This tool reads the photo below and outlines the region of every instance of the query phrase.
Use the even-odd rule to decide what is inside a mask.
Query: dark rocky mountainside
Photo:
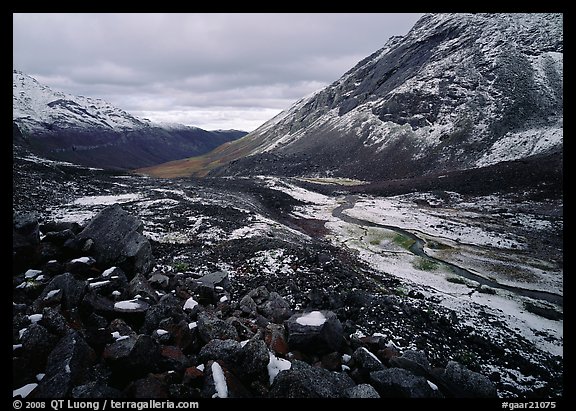
[[[423,16],[406,36],[391,38],[384,47],[360,62],[337,81],[318,92],[301,100],[242,139],[214,151],[196,161],[179,163],[181,175],[201,174],[213,168],[212,175],[247,175],[271,174],[289,176],[329,176],[352,177],[370,181],[417,176],[432,172],[479,167],[540,154],[557,153],[562,150],[563,104],[563,22],[561,14],[434,14]],[[162,165],[146,172],[162,176]]]
[[[130,169],[148,166],[207,152],[222,144],[244,136],[245,132],[234,130],[207,131],[199,128],[180,125],[160,125],[136,117],[101,100],[78,96],[73,96],[54,91],[21,72],[13,70],[13,143],[27,148],[38,155],[57,160],[66,161],[93,167]]]

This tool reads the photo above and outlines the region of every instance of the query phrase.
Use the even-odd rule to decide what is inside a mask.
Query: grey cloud
[[[274,111],[285,108],[300,97],[336,80],[360,60],[383,46],[389,36],[405,34],[418,18],[418,14],[366,14],[13,14],[13,49],[14,67],[34,76],[51,86],[66,92],[103,98],[129,111],[155,113],[191,110],[214,107],[233,107],[263,109]],[[222,115],[231,115],[234,110],[226,110]]]

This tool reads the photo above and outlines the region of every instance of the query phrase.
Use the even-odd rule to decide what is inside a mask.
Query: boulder
[[[22,345],[22,349],[21,356],[28,360],[29,366],[33,368],[35,372],[43,372],[49,355],[54,348],[58,341],[58,338],[54,335],[48,332],[46,328],[37,323],[31,323],[22,334],[20,341]]]
[[[299,350],[303,352],[312,353],[325,353],[339,350],[343,342],[343,330],[342,325],[334,312],[322,310],[323,311],[313,311],[305,313],[296,314],[290,317],[285,323],[288,335],[288,344],[291,349]]]
[[[169,286],[170,278],[167,276],[159,272],[157,272],[148,278],[149,283],[152,287],[156,287],[161,289],[165,289]]]
[[[48,308],[43,309],[42,315],[42,319],[38,323],[43,326],[52,334],[62,337],[72,330],[71,329],[63,315],[55,308]]]
[[[222,271],[214,272],[205,275],[196,280],[200,285],[202,285],[213,288],[218,287],[222,287],[223,289],[227,289],[230,287],[230,283],[229,279],[228,274]]]
[[[372,353],[368,349],[364,347],[360,347],[353,353],[352,357],[358,366],[362,375],[368,376],[370,372],[382,370],[386,368],[380,360]]]
[[[199,334],[202,339],[206,343],[213,339],[218,339],[225,340],[227,339],[238,340],[238,334],[234,326],[212,315],[205,313],[199,313],[197,324]]]
[[[343,395],[348,398],[381,398],[377,391],[372,385],[368,384],[359,384],[359,385],[346,389]]]
[[[59,292],[62,292],[61,300],[64,308],[70,310],[77,307],[82,300],[86,287],[86,283],[75,278],[73,274],[69,273],[64,273],[53,278],[48,284],[33,304],[33,308],[36,312],[42,310],[50,301],[50,297],[55,295]]]
[[[46,232],[45,237],[41,240],[44,242],[50,242],[57,245],[63,245],[66,241],[75,238],[75,233],[70,229],[65,229],[61,231],[54,231]]]
[[[134,398],[145,399],[143,398],[165,399],[170,398],[168,386],[166,382],[154,375],[149,375],[143,378],[134,381],[127,387],[126,392],[129,398]]]
[[[122,383],[141,377],[151,372],[156,372],[161,360],[160,348],[153,338],[147,335],[131,335],[126,338],[121,338],[110,344],[104,349],[102,357],[109,364],[113,374],[113,380]]]
[[[496,388],[489,378],[481,374],[471,371],[464,366],[454,361],[450,361],[447,365],[443,376],[445,380],[459,388],[458,397],[465,397],[495,398],[497,395]]]
[[[275,354],[287,354],[289,351],[288,343],[287,343],[285,335],[285,328],[277,324],[271,323],[266,326],[265,333],[265,341],[271,351]]]
[[[88,376],[87,373],[89,366],[93,364],[96,358],[95,353],[78,332],[72,331],[60,340],[50,354],[47,361],[46,374],[39,384],[34,393],[35,398],[61,398],[70,396],[74,386],[82,384]]]
[[[281,323],[285,320],[289,318],[293,313],[291,309],[289,304],[276,292],[271,292],[267,301],[264,302],[259,308],[260,313],[262,314],[273,322],[277,323]]]
[[[234,364],[239,361],[242,348],[239,342],[232,340],[211,339],[200,351],[199,358],[202,363],[206,363],[211,360],[220,360],[227,364]]]
[[[321,368],[312,367],[306,363],[299,361],[294,361],[290,369],[282,371],[276,376],[270,390],[270,397],[275,398],[343,398],[346,390],[354,386],[354,381],[347,374],[329,371]]]
[[[132,276],[138,273],[147,273],[152,265],[151,245],[147,238],[142,235],[143,225],[142,221],[126,212],[118,205],[114,205],[105,208],[93,218],[90,222],[77,236],[75,240],[80,242],[90,240],[94,243],[90,248],[100,267],[118,266],[124,270],[128,276]]]
[[[128,284],[127,293],[130,298],[136,298],[139,294],[141,298],[154,303],[158,301],[158,298],[155,290],[151,286],[146,278],[141,274],[136,274]]]
[[[381,397],[423,398],[430,398],[437,397],[437,395],[427,382],[427,379],[421,376],[417,376],[404,369],[398,368],[392,368],[370,373],[370,382],[377,390]]]
[[[242,374],[248,377],[248,379],[259,379],[259,377],[265,377],[267,372],[267,366],[270,360],[268,349],[264,341],[257,339],[253,339],[249,341],[242,347],[240,355],[240,369]]]
[[[255,302],[249,295],[245,295],[240,301],[239,306],[241,311],[246,314],[250,316],[255,316],[257,312],[257,306]]]

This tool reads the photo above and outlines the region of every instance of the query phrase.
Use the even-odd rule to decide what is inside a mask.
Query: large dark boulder
[[[377,390],[381,397],[421,398],[430,398],[437,397],[438,393],[432,389],[425,377],[415,375],[407,370],[399,368],[392,368],[370,373],[370,382]]]
[[[275,378],[270,391],[271,398],[341,398],[345,396],[346,390],[354,386],[354,382],[346,373],[331,372],[322,368],[312,367],[306,363],[299,361],[294,361],[291,368],[280,372]]]
[[[268,300],[263,303],[259,308],[258,306],[260,312],[266,317],[273,322],[277,323],[281,323],[285,320],[289,318],[293,313],[288,302],[282,298],[279,294],[275,292],[271,292],[269,295]]]
[[[72,331],[60,340],[50,354],[48,358],[45,377],[43,378],[34,392],[34,396],[38,398],[61,398],[70,396],[74,387],[85,382],[88,376],[87,372],[90,366],[94,363],[96,356],[92,349],[78,332]]]
[[[313,311],[305,313],[296,314],[290,317],[285,323],[288,334],[288,344],[291,349],[298,350],[309,353],[325,353],[339,350],[343,342],[343,329],[342,325],[334,312],[322,310],[323,311]]]
[[[200,351],[199,358],[202,363],[206,363],[210,360],[220,360],[227,364],[234,364],[239,361],[240,355],[242,348],[239,342],[229,339],[227,340],[213,339],[206,344]]]
[[[161,359],[161,355],[159,346],[153,338],[147,335],[129,335],[128,338],[121,338],[109,345],[104,349],[103,356],[104,360],[109,364],[113,374],[113,381],[120,383],[125,383],[132,380],[146,375],[151,372],[157,372]]]
[[[367,376],[370,372],[383,370],[385,367],[381,361],[372,353],[364,347],[360,347],[353,353],[352,357],[358,366],[362,374]]]
[[[220,339],[225,340],[227,339],[238,340],[238,333],[234,326],[212,315],[205,313],[199,313],[197,324],[199,334],[202,340],[206,343],[213,339]]]
[[[105,208],[93,218],[83,231],[74,239],[81,244],[90,238],[93,242],[91,251],[102,269],[112,266],[117,266],[123,269],[129,277],[137,273],[147,273],[151,269],[152,261],[151,245],[147,238],[142,235],[143,225],[142,221],[126,212],[118,205],[113,205]]]
[[[459,388],[458,397],[470,397],[493,398],[497,397],[497,393],[494,384],[484,375],[471,371],[464,366],[454,361],[450,361],[447,365],[443,376],[446,380]]]
[[[45,307],[49,302],[51,296],[61,291],[62,295],[61,300],[63,307],[69,310],[77,307],[82,300],[85,293],[86,287],[85,281],[77,280],[72,273],[64,273],[53,278],[50,282],[44,289],[33,305],[35,311],[39,311]]]

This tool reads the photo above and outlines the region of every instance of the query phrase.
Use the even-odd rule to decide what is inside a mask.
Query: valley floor
[[[563,233],[562,200],[543,200],[526,193],[474,196],[436,190],[385,197],[346,191],[350,182],[289,179],[275,177],[165,180],[85,168],[44,160],[23,154],[14,160],[14,211],[35,211],[45,220],[85,222],[107,205],[117,203],[144,221],[144,234],[152,241],[157,271],[167,272],[176,270],[207,274],[217,269],[227,271],[237,296],[248,287],[264,285],[282,295],[295,309],[322,308],[335,310],[352,335],[383,335],[399,349],[423,349],[434,366],[443,366],[452,358],[494,380],[500,397],[557,397],[563,395]],[[386,296],[393,305],[380,308],[369,303],[372,296]]]

